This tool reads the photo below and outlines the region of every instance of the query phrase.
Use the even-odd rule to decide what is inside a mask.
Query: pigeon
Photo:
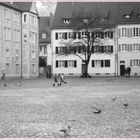
[[[6,83],[2,84],[6,87],[7,87],[7,84]]]
[[[100,114],[101,112],[101,110],[99,110],[92,113],[96,114]]]
[[[126,103],[122,104],[126,107],[128,107],[128,103]]]
[[[118,98],[116,97],[115,97],[111,100],[114,101]]]
[[[92,106],[92,108],[96,109],[94,110],[97,110],[92,113],[99,114],[101,113],[101,110],[97,109],[97,108]]]
[[[59,130],[59,131],[63,132],[65,136],[68,136],[70,132],[71,128],[72,127],[68,126],[67,129],[63,129]]]

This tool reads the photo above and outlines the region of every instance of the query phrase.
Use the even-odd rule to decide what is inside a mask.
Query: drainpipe
[[[23,48],[22,41],[22,12],[21,15],[21,80],[23,77],[22,64],[22,59],[23,61],[22,56],[22,46]]]
[[[117,38],[116,36],[117,40],[116,43],[117,41],[116,53],[117,64],[116,69],[117,67],[117,77],[118,75],[118,46],[119,48],[118,43],[118,25],[117,28]]]

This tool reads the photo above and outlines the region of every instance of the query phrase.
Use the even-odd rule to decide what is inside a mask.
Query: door
[[[123,76],[125,75],[125,65],[120,65],[120,75]]]
[[[86,68],[85,64],[82,64],[82,75],[85,74],[86,70]]]

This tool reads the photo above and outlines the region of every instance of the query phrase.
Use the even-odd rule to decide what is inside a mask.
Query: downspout
[[[117,41],[116,45],[117,45],[116,49],[116,53],[117,65],[116,64],[117,72],[117,77],[118,75],[118,46],[119,48],[118,43],[118,34],[119,36],[118,31],[118,25],[116,29],[117,29],[117,36],[116,34],[117,38],[116,36],[117,40],[116,43]]]
[[[22,12],[21,14],[21,78],[22,80],[23,76],[22,66],[23,68],[22,63],[23,65],[22,60],[23,60],[22,57]]]

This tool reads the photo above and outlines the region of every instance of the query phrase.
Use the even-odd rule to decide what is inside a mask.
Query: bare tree
[[[92,54],[95,53],[95,49],[97,48],[100,50],[98,50],[99,52],[103,51],[101,47],[102,44],[103,46],[102,42],[106,33],[109,32],[111,33],[110,35],[112,39],[113,33],[114,32],[111,32],[111,26],[107,23],[106,19],[101,19],[100,17],[96,16],[97,17],[92,17],[92,13],[85,17],[87,18],[81,18],[80,16],[76,16],[72,19],[71,20],[71,26],[73,30],[73,34],[71,39],[67,42],[63,43],[66,46],[62,54],[60,55],[71,55],[71,54],[75,55],[81,59],[83,64],[84,64],[84,69],[83,77],[88,77],[88,67],[90,60]]]

